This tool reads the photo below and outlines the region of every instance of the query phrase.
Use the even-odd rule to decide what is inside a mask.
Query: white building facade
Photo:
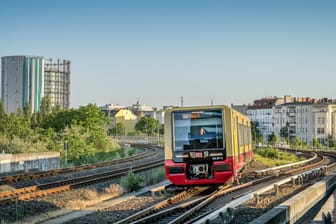
[[[273,110],[274,110],[273,116],[274,126],[274,133],[280,137],[281,129],[285,128],[288,132],[288,136],[289,140],[293,140],[294,138],[298,138],[311,145],[315,138],[319,143],[327,145],[329,137],[336,139],[336,103],[331,101],[327,102],[323,102],[314,100],[310,100],[308,97],[305,101],[297,101],[290,103],[283,104],[274,106]]]
[[[272,98],[264,98],[257,100],[254,101],[253,105],[248,106],[247,113],[247,115],[251,121],[256,122],[258,122],[259,131],[265,140],[267,140],[270,135],[274,132],[274,121],[273,123],[274,116],[274,112],[273,108],[275,104],[276,105],[283,103],[283,99],[281,98],[274,97]]]
[[[323,144],[327,144],[328,142],[329,136],[334,139],[336,139],[336,104],[332,103],[318,103],[313,105],[312,113],[313,113],[314,124],[314,128],[312,137],[316,138],[319,143]]]
[[[311,143],[313,134],[313,130],[314,122],[312,110],[313,107],[311,103],[305,103],[290,103],[274,106],[274,134],[280,136],[281,129],[286,129],[287,131],[288,139],[291,140],[296,137],[308,143]]]

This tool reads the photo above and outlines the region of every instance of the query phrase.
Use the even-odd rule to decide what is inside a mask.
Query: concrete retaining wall
[[[60,152],[42,152],[40,153],[33,153],[11,154],[0,154],[0,173],[12,172],[23,171],[28,171],[32,169],[37,169],[43,171],[49,170],[56,169],[60,168]]]
[[[318,182],[312,186],[279,205],[260,217],[249,223],[252,224],[258,224],[275,223],[279,224],[284,223],[294,223],[300,219],[303,215],[319,201],[335,188],[336,178],[336,174],[334,174],[324,178],[324,179]]]

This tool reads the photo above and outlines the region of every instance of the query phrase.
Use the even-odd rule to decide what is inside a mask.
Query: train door
[[[238,118],[236,115],[235,119],[235,123],[237,128],[236,127],[235,133],[237,133],[237,138],[236,142],[237,141],[235,145],[236,145],[238,151],[238,155],[236,156],[238,156],[237,160],[239,164],[241,163],[241,159],[240,155],[241,155],[240,153],[241,139],[240,140],[241,136],[240,137],[241,129],[240,131],[241,127],[240,127]]]
[[[244,127],[243,125],[244,131],[244,144],[243,148],[244,152],[243,150],[244,156],[244,162],[247,162],[247,151],[246,147],[248,147],[248,125],[246,124],[245,126],[245,122],[248,123],[245,121],[244,122]]]

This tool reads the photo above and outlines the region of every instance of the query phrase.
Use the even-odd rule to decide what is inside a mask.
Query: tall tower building
[[[45,59],[44,76],[44,95],[50,97],[51,101],[51,105],[54,106],[58,105],[64,109],[68,109],[70,105],[70,60],[63,60],[59,59],[55,60],[50,58],[51,59]]]
[[[8,56],[2,57],[1,64],[1,98],[7,113],[17,112],[18,108],[23,108],[28,102],[31,106],[33,111],[39,111],[42,99],[45,96],[49,96],[51,100],[51,106],[59,105],[64,109],[68,109],[70,105],[70,61],[57,59],[58,60],[48,59],[44,59],[43,57],[29,56]]]
[[[18,108],[23,108],[28,102],[31,106],[33,111],[38,111],[40,107],[41,101],[44,94],[44,61],[43,57],[27,56],[8,56],[2,57],[1,64],[2,71],[1,82],[1,98],[3,102],[5,109],[7,113],[17,112]]]

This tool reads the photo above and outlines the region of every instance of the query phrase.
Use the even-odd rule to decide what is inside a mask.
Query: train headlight
[[[180,166],[172,166],[168,167],[168,173],[171,174],[177,174],[184,173],[184,167]]]
[[[216,172],[218,172],[231,171],[231,164],[216,164],[215,167]]]

